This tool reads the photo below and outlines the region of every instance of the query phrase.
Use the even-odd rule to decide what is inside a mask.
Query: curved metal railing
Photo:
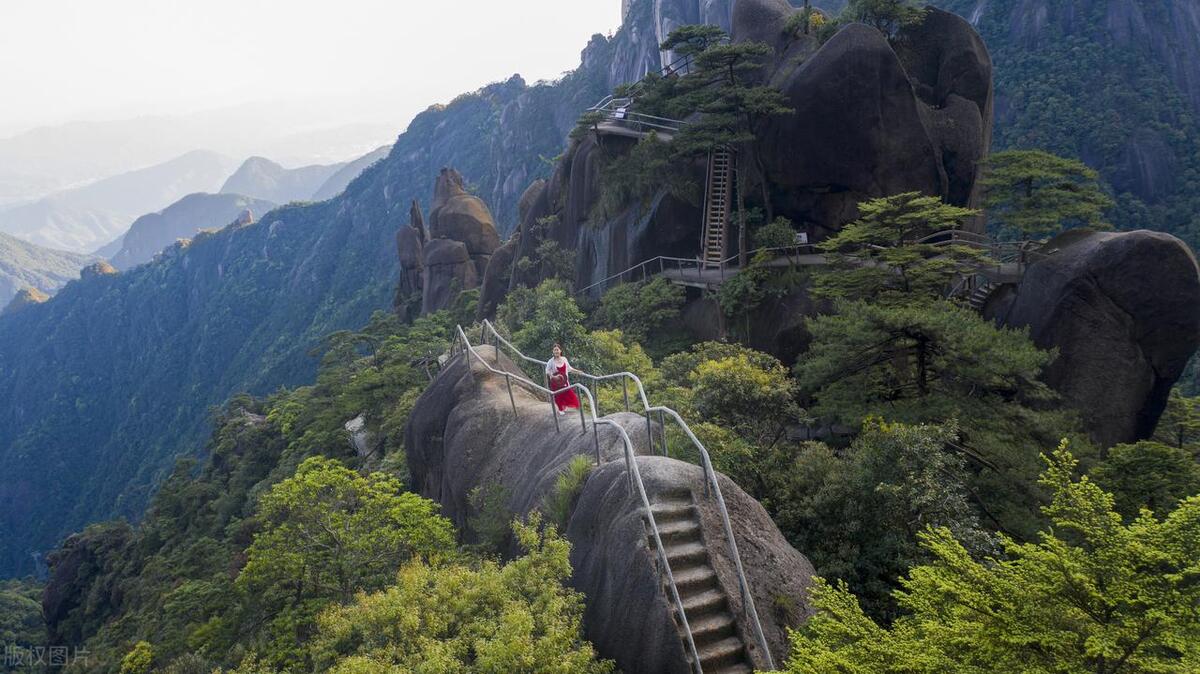
[[[654,439],[651,418],[652,414],[657,414],[663,434],[662,448],[665,456],[667,450],[665,417],[671,418],[691,442],[701,458],[705,481],[705,493],[715,499],[727,543],[734,564],[744,610],[770,671],[774,669],[773,661],[746,577],[723,496],[708,451],[677,412],[665,406],[651,406],[640,378],[632,372],[621,372],[603,375],[597,375],[576,371],[578,375],[597,383],[601,381],[620,379],[625,390],[625,409],[629,412],[629,399],[627,383],[632,381],[643,407],[643,413],[646,418],[650,451],[654,452]],[[492,335],[498,352],[501,344],[523,361],[546,367],[547,362],[525,355],[502,335],[488,319],[482,321],[482,336]],[[594,424],[598,420],[594,397],[588,387],[573,383],[569,388],[580,389],[587,393]],[[548,388],[537,385],[538,389],[550,392]],[[695,663],[699,669],[699,658]],[[649,513],[648,501],[646,507]]]
[[[593,436],[595,440],[598,465],[602,460],[599,448],[598,426],[605,425],[616,429],[623,443],[625,461],[632,489],[636,492],[645,511],[657,552],[663,566],[672,597],[685,633],[687,646],[698,674],[703,674],[698,651],[657,525],[635,456],[632,442],[623,427],[611,420],[597,417],[597,407],[591,392],[579,383],[567,387],[580,391],[587,399],[591,411]],[[486,359],[474,349],[461,326],[456,326],[456,335],[451,347],[451,356],[461,352],[467,354],[469,369],[472,355],[490,372],[505,377],[511,405],[516,416],[517,410],[512,390],[513,379],[535,392],[547,395],[557,429],[559,425],[559,415],[554,409],[554,395],[566,389],[553,390],[504,370],[500,370],[487,363]],[[583,432],[587,432],[581,405],[580,416]],[[496,351],[498,362],[499,346],[495,346]],[[498,335],[488,322],[493,333]]]

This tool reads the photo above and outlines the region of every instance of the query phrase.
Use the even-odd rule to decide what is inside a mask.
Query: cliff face
[[[952,14],[933,10],[924,26],[906,30],[895,49],[876,30],[860,24],[850,25],[821,46],[808,36],[788,37],[781,29],[794,10],[785,0],[739,0],[730,17],[734,41],[765,41],[776,49],[764,80],[782,92],[793,112],[764,122],[753,150],[764,166],[771,208],[819,240],[854,217],[859,200],[912,190],[942,196],[947,202],[965,206],[978,205],[977,162],[985,156],[990,140],[992,107],[991,62],[986,48],[970,25]],[[644,203],[632,204],[617,216],[594,222],[590,213],[602,190],[600,176],[607,158],[628,151],[634,141],[620,136],[587,134],[569,148],[545,184],[531,188],[511,259],[534,258],[539,243],[548,238],[576,256],[576,288],[583,288],[658,255],[693,259],[699,252],[702,213],[699,204],[676,198],[663,190]],[[537,270],[512,278],[495,270],[493,283],[484,283],[481,311],[491,311],[509,284],[537,282]],[[683,168],[694,185],[704,185],[703,161]],[[754,182],[746,195],[749,207],[764,207]]]

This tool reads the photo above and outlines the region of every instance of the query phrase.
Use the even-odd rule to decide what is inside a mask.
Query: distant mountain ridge
[[[347,164],[341,163],[326,165],[311,165],[288,169],[264,157],[257,156],[246,159],[232,175],[226,178],[218,193],[246,195],[280,204],[310,200],[326,181]]]
[[[334,197],[344,191],[351,181],[370,165],[385,158],[392,147],[390,145],[381,147],[355,160],[345,163],[326,180],[310,197],[313,201],[323,201]]]
[[[68,282],[79,277],[80,269],[93,260],[91,256],[44,248],[10,235],[0,233],[0,310],[7,306],[18,292],[26,288],[34,288],[46,294],[52,294]]]
[[[136,168],[160,164],[199,147],[238,158],[254,155],[268,156],[288,164],[311,163],[332,163],[358,156],[394,136],[396,124],[361,123],[346,124],[345,104],[336,103],[333,109],[313,111],[267,103],[247,103],[221,109],[182,115],[153,115],[107,121],[78,121],[35,128],[0,140],[0,206],[32,202],[57,191],[125,173]]]
[[[32,203],[0,211],[0,230],[43,246],[83,253],[92,251],[119,236],[138,216],[164,208],[187,194],[214,191],[233,169],[234,160],[214,152],[193,151],[166,162],[98,181],[89,185],[56,193]]]
[[[221,228],[233,222],[245,211],[250,211],[253,217],[259,217],[275,207],[277,203],[236,194],[217,194],[197,193],[186,196],[161,211],[145,215],[136,220],[122,238],[119,250],[108,259],[116,269],[125,270],[149,261],[158,253],[178,240],[191,238],[201,231]]]

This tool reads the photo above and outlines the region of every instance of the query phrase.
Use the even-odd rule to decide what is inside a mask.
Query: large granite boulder
[[[435,239],[424,246],[421,313],[426,314],[450,307],[462,291],[479,287],[479,278],[475,263],[470,256],[467,246],[462,242],[449,239]]]
[[[493,318],[497,309],[507,294],[514,271],[517,250],[520,242],[520,233],[515,234],[491,256],[488,262],[482,279],[477,314],[478,319]]]
[[[827,232],[854,217],[857,202],[867,198],[910,191],[939,195],[948,193],[947,178],[939,160],[939,148],[924,124],[922,106],[900,61],[881,32],[863,24],[853,24],[841,30],[799,68],[771,83],[783,92],[792,113],[769,120],[762,129],[756,147],[775,192],[783,195],[784,210]]]
[[[501,245],[493,217],[486,205],[480,198],[466,192],[461,174],[450,168],[443,168],[435,183],[435,193],[429,216],[430,238],[435,239],[443,238],[459,241],[465,244],[471,257],[489,256]]]
[[[411,320],[421,308],[424,270],[424,249],[425,241],[423,216],[415,199],[410,209],[410,224],[399,228],[396,235],[397,254],[400,265],[400,277],[393,302],[395,312],[403,319]]]
[[[528,216],[522,219],[520,243],[515,254],[517,259],[534,256],[539,245],[546,239],[553,240],[560,249],[575,256],[575,288],[581,289],[646,260],[659,256],[694,257],[699,244],[702,211],[699,205],[675,197],[663,188],[644,202],[633,203],[597,222],[592,209],[600,193],[600,163],[605,154],[625,151],[632,142],[627,138],[606,136],[601,140],[587,136],[571,146],[544,187],[531,195]],[[514,275],[512,284],[535,285],[540,280],[536,268]],[[688,168],[697,184],[702,183],[704,166],[701,160]]]
[[[760,41],[771,45],[777,54],[766,74],[770,84],[783,93],[792,113],[765,120],[755,147],[770,183],[772,206],[821,238],[857,215],[856,204],[865,199],[911,190],[939,196],[956,205],[978,206],[978,164],[989,148],[993,108],[990,58],[979,36],[969,24],[953,14],[930,8],[923,24],[906,30],[892,43],[876,29],[862,24],[850,24],[820,46],[811,35],[787,35],[782,28],[796,10],[783,0],[739,0],[732,15],[734,41]]]
[[[1058,358],[1048,367],[1044,378],[1082,415],[1093,438],[1104,447],[1149,437],[1164,407],[1170,390],[1200,343],[1200,275],[1194,255],[1183,242],[1168,234],[1146,231],[1103,233],[1072,231],[1047,244],[1053,252],[1048,258],[1030,265],[1012,300],[994,310],[994,317],[1008,326],[1027,327],[1038,347],[1058,349]]]
[[[558,477],[574,455],[603,458],[587,478],[563,529],[572,544],[572,585],[585,594],[585,632],[602,657],[614,659],[621,670],[630,674],[691,672],[652,544],[648,542],[645,508],[631,487],[623,443],[613,426],[582,426],[578,415],[553,417],[547,400],[514,384],[512,402],[504,378],[493,374],[476,359],[459,355],[452,359],[417,402],[407,427],[405,445],[414,489],[442,504],[442,512],[460,527],[469,529],[473,513],[470,495],[476,488],[499,490],[508,511],[520,517],[543,506]],[[711,639],[741,638],[755,669],[768,669],[742,609],[742,600],[714,497],[705,490],[701,468],[669,458],[648,455],[646,419],[623,412],[606,417],[622,427],[632,440],[635,461],[668,546],[680,534],[678,514],[688,515],[698,528],[710,569],[693,591],[724,593],[734,624],[713,632],[695,611],[694,628],[703,658],[726,642]],[[718,477],[749,586],[775,663],[781,665],[787,649],[786,630],[809,614],[804,595],[814,571],[808,560],[788,545],[763,508],[726,477]],[[485,346],[476,349],[491,367],[517,375],[521,372],[508,358]],[[799,608],[791,616],[774,609],[782,598]],[[672,569],[686,568],[681,558],[673,557]],[[660,508],[674,508],[675,519],[669,519]]]

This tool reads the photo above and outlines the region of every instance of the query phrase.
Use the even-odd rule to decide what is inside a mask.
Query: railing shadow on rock
[[[599,416],[596,397],[586,385],[575,383],[561,389],[551,389],[530,379],[493,366],[471,344],[462,327],[457,325],[455,338],[451,345],[451,357],[466,353],[470,369],[470,359],[474,358],[492,374],[504,378],[514,416],[518,411],[512,388],[514,383],[524,387],[536,396],[546,396],[556,428],[561,431],[559,416],[553,398],[564,391],[576,390],[587,400],[591,418],[597,465],[604,461],[600,450],[598,426],[615,428],[622,443],[625,462],[631,488],[641,502],[686,640],[693,668],[702,674],[701,660],[668,559],[636,459],[633,444],[624,427],[612,420]],[[762,628],[734,536],[732,525],[708,451],[676,411],[662,406],[651,406],[640,378],[629,371],[604,375],[592,375],[576,371],[576,374],[597,383],[601,381],[621,380],[624,392],[625,410],[630,411],[628,382],[632,381],[643,407],[650,451],[654,452],[654,438],[652,416],[657,413],[663,436],[662,449],[666,455],[666,418],[674,421],[698,451],[705,478],[705,496],[713,499],[722,522],[723,531],[736,573],[744,611],[768,670],[774,670],[773,659]],[[544,367],[548,362],[527,356],[498,332],[493,324],[485,319],[482,324],[481,341],[493,347],[497,366],[502,346],[522,361]],[[582,405],[579,406],[582,432],[587,432],[587,420]]]

